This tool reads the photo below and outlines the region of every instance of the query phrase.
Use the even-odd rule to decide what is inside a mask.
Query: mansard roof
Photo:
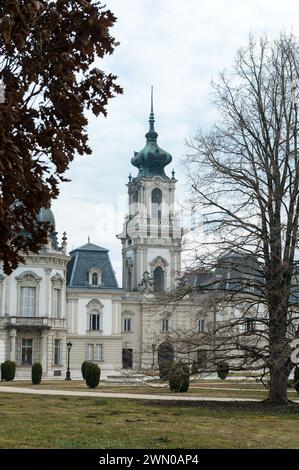
[[[71,258],[67,268],[67,287],[74,288],[88,288],[92,290],[97,289],[117,289],[118,285],[109,255],[109,250],[89,242],[88,243],[70,252]],[[95,287],[89,285],[89,271],[94,268],[101,270],[101,284]]]
[[[71,254],[77,251],[97,251],[104,252],[108,253],[110,251],[107,249],[102,247],[89,242],[76,249],[71,251],[70,254]]]

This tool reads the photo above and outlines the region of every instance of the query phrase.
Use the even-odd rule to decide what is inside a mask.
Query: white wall
[[[36,316],[45,316],[49,314],[46,302],[47,298],[46,291],[46,281],[45,268],[41,267],[32,266],[28,264],[28,265],[18,267],[10,276],[5,276],[5,277],[2,283],[2,315],[6,313],[12,316],[18,315],[20,313],[17,311],[18,303],[17,295],[18,291],[18,283],[15,277],[21,276],[24,272],[29,271],[34,272],[38,276],[42,278],[39,282],[39,305],[37,313],[36,311]],[[58,273],[65,280],[65,270],[53,268],[50,274],[50,279]],[[49,291],[48,295],[50,300],[50,305],[52,305],[51,300],[51,296],[52,290],[50,281]],[[62,302],[65,302],[65,296],[62,292]]]
[[[86,335],[86,331],[88,326],[87,309],[88,304],[93,300],[99,300],[103,305],[103,335],[112,335],[112,301],[111,299],[96,297],[85,297],[83,298],[79,298],[78,303],[77,331],[74,333],[81,335]]]

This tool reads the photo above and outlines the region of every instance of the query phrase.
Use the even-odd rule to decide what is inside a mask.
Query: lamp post
[[[67,344],[67,368],[65,380],[71,380],[70,367],[70,352],[72,347],[72,343],[70,340]]]

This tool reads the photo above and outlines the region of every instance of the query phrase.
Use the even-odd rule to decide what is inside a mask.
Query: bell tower
[[[153,87],[151,87],[151,109],[149,117],[149,130],[146,134],[146,143],[143,149],[135,153],[131,161],[132,165],[138,168],[138,173],[136,177],[129,176],[128,186],[128,214],[125,218],[122,233],[117,236],[122,241],[123,288],[128,291],[138,291],[145,283],[151,291],[156,292],[175,289],[176,281],[181,269],[181,249],[182,233],[180,225],[179,215],[175,210],[175,186],[177,181],[173,170],[171,177],[167,176],[164,169],[172,160],[171,155],[157,145],[157,139],[158,135],[154,126],[155,121],[153,107]]]

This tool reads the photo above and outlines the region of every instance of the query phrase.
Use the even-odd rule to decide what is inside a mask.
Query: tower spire
[[[149,120],[149,131],[145,134],[146,140],[146,145],[140,152],[134,152],[134,155],[131,160],[132,165],[139,169],[138,177],[143,177],[150,178],[156,176],[160,176],[165,179],[168,179],[163,168],[173,160],[170,154],[158,146],[157,141],[158,133],[155,131],[154,122],[155,124],[153,97],[153,86],[151,86],[151,98]]]
[[[151,86],[151,105],[149,119],[149,131],[146,135],[146,137],[147,141],[152,142],[156,142],[157,140],[158,134],[156,133],[154,125],[155,121],[153,107],[153,86]]]
[[[153,114],[153,86],[151,86],[151,114]]]

